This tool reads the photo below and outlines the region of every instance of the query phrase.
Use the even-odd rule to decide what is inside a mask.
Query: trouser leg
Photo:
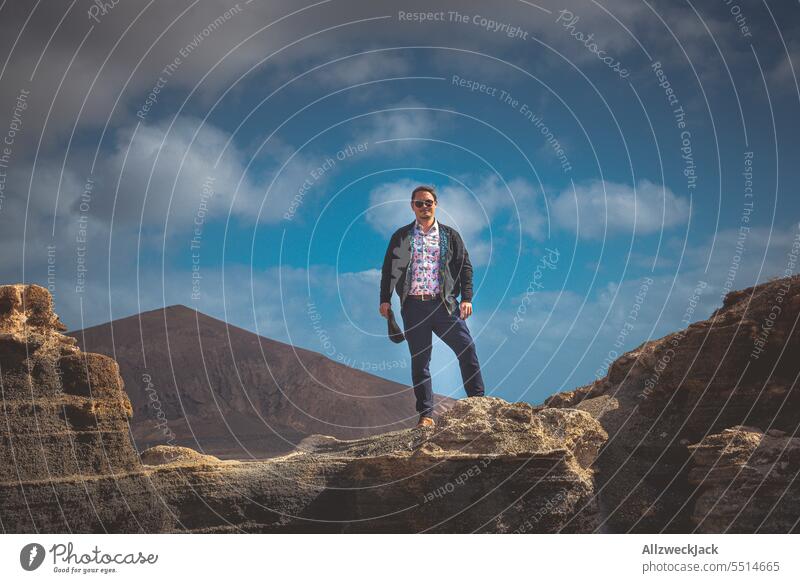
[[[411,359],[412,379],[414,392],[416,399],[416,410],[421,415],[433,416],[433,395],[431,377],[429,368],[432,351],[432,318],[424,302],[419,302],[412,300],[407,300],[401,311],[404,327],[404,334],[408,343]]]
[[[444,304],[439,303],[433,321],[433,332],[453,350],[458,359],[463,383],[467,396],[484,396],[484,384],[475,345],[465,320],[461,319],[457,310],[454,314],[449,314]]]

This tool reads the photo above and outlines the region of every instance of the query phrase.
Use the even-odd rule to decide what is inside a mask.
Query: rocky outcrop
[[[699,444],[691,446],[693,465],[688,477],[690,484],[699,487],[700,493],[692,510],[692,520],[698,532],[714,533],[719,532],[752,533],[764,532],[783,533],[797,531],[800,520],[800,439],[774,429],[765,434],[755,428],[738,426],[704,438]]]
[[[214,456],[200,453],[190,448],[179,446],[159,445],[146,449],[140,456],[141,462],[146,465],[153,466],[172,464],[176,463],[181,464],[189,463],[196,464],[217,464],[222,461]]]
[[[233,462],[153,471],[152,479],[168,505],[175,509],[182,528],[196,531],[323,532],[557,532],[570,523],[564,531],[579,532],[596,527],[591,464],[606,435],[590,415],[574,410],[535,412],[530,405],[485,396],[462,400],[441,417],[438,429],[402,430],[360,440],[341,441],[324,435],[307,438],[295,453],[259,462]]]
[[[0,522],[5,532],[60,532],[71,531],[117,532],[158,531],[168,524],[167,511],[152,501],[157,499],[129,437],[128,427],[131,405],[123,389],[116,362],[105,356],[80,352],[74,339],[60,334],[65,328],[53,311],[51,294],[37,285],[0,285],[0,386],[3,409],[0,434]]]
[[[596,462],[598,503],[602,513],[601,528],[617,532],[688,532],[696,530],[725,531],[723,509],[718,504],[709,514],[695,507],[713,498],[714,483],[696,478],[703,470],[692,467],[702,456],[692,456],[690,447],[735,426],[748,425],[768,434],[773,429],[796,435],[800,421],[800,391],[796,385],[800,366],[800,335],[796,329],[800,312],[800,276],[793,276],[728,294],[722,305],[711,317],[658,340],[648,342],[621,356],[610,367],[606,377],[571,392],[558,394],[545,401],[547,407],[573,407],[593,414],[610,436]],[[771,524],[768,529],[779,531],[791,527],[791,521],[779,523],[768,507],[781,503],[779,490],[760,489],[759,504],[747,504],[734,521],[740,525]],[[768,472],[768,483],[781,484],[781,478]]]
[[[586,531],[597,527],[592,464],[607,434],[589,414],[572,409],[536,411],[531,405],[486,397],[465,399],[441,416],[436,429],[402,430],[351,441],[316,435],[306,438],[293,453],[261,461],[226,461],[183,447],[158,445],[138,455],[129,438],[129,420],[132,412],[116,363],[108,357],[80,351],[53,313],[51,295],[40,286],[0,286],[0,366],[3,408],[0,490],[0,523],[5,532],[361,532],[525,532]]]
[[[317,434],[304,438],[292,453],[260,461],[223,460],[183,447],[158,445],[139,454],[131,444],[129,424],[132,409],[114,360],[82,351],[64,334],[46,290],[37,286],[0,286],[0,368],[4,423],[0,424],[0,523],[5,532],[660,532],[796,532],[800,523],[798,411],[800,277],[796,276],[730,294],[712,317],[664,338],[641,345],[612,363],[607,377],[572,392],[557,394],[540,407],[485,396],[457,401],[432,429],[405,429],[350,441]]]

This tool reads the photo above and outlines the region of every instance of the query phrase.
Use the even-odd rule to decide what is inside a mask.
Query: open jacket
[[[453,228],[438,222],[440,251],[439,270],[440,294],[450,315],[458,308],[459,302],[456,298],[461,293],[461,301],[472,302],[473,282],[473,272],[470,259],[460,234]],[[397,293],[402,306],[408,294],[411,284],[412,237],[416,220],[395,231],[391,238],[384,258],[380,288],[380,303],[390,303],[393,288]]]

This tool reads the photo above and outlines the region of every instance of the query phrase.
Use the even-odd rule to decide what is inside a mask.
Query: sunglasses
[[[415,200],[413,201],[414,205],[418,208],[422,208],[424,206],[428,208],[430,208],[433,206],[434,202],[433,200]]]

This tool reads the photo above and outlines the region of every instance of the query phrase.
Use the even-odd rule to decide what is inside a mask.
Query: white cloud
[[[774,65],[767,73],[767,78],[775,87],[779,91],[796,92],[797,77],[800,69],[800,42],[790,43],[788,54],[783,54]]]
[[[215,167],[215,160],[221,155],[229,137],[227,133],[213,126],[192,118],[179,118],[170,129],[166,123],[140,126],[135,135],[132,127],[122,130],[114,149],[102,166],[106,189],[111,194],[111,185],[116,182],[121,172],[120,194],[117,200],[117,211],[123,219],[138,220],[144,204],[144,221],[148,224],[170,217],[170,221],[191,222],[199,207],[204,183],[208,177],[212,178],[214,197],[209,203],[215,214],[227,213],[235,186],[245,177],[237,197],[247,200],[258,199],[259,190],[244,173],[245,160],[235,147],[228,150]],[[113,203],[113,197],[107,196],[100,200],[105,206]],[[97,213],[107,217],[106,209],[97,208]]]
[[[591,239],[601,238],[605,231],[608,237],[635,231],[637,235],[647,235],[685,223],[689,217],[689,201],[676,195],[667,186],[655,184],[647,180],[640,180],[636,189],[624,184],[594,180],[563,191],[553,199],[550,205],[554,220],[561,227],[576,233],[580,238]]]
[[[378,233],[390,233],[400,227],[413,221],[415,216],[409,206],[410,194],[416,186],[423,183],[422,181],[416,182],[410,179],[402,179],[397,181],[382,184],[372,189],[369,196],[368,209],[366,213],[366,220]]]
[[[392,103],[381,102],[369,103],[364,113],[368,114],[353,121],[354,142],[369,142],[371,146],[375,141],[392,140],[377,145],[369,150],[372,155],[379,155],[383,160],[387,156],[401,155],[405,161],[408,155],[428,146],[427,139],[441,137],[441,133],[453,124],[445,114],[431,110],[426,104],[411,96]]]
[[[327,67],[321,69],[314,74],[314,82],[323,84],[335,89],[381,79],[407,75],[411,69],[411,63],[405,58],[397,54],[380,52],[367,54],[345,59]],[[355,94],[364,89],[358,89]]]
[[[275,223],[289,210],[293,197],[313,169],[319,166],[312,153],[299,153],[273,136],[250,166],[251,154],[238,147],[228,132],[194,117],[182,116],[171,125],[166,121],[151,125],[130,126],[120,129],[110,150],[99,157],[94,174],[90,173],[88,151],[79,151],[65,171],[59,192],[58,181],[61,171],[61,162],[58,158],[41,160],[36,169],[32,211],[51,214],[58,192],[60,213],[77,215],[84,182],[80,176],[92,176],[96,184],[89,210],[93,218],[109,224],[113,214],[115,225],[150,226],[163,227],[168,219],[171,233],[190,226],[199,213],[210,184],[213,196],[206,201],[204,220],[225,219],[230,213],[246,222]],[[314,183],[317,189],[327,182],[328,173]],[[313,197],[316,191],[312,187],[304,200]]]

